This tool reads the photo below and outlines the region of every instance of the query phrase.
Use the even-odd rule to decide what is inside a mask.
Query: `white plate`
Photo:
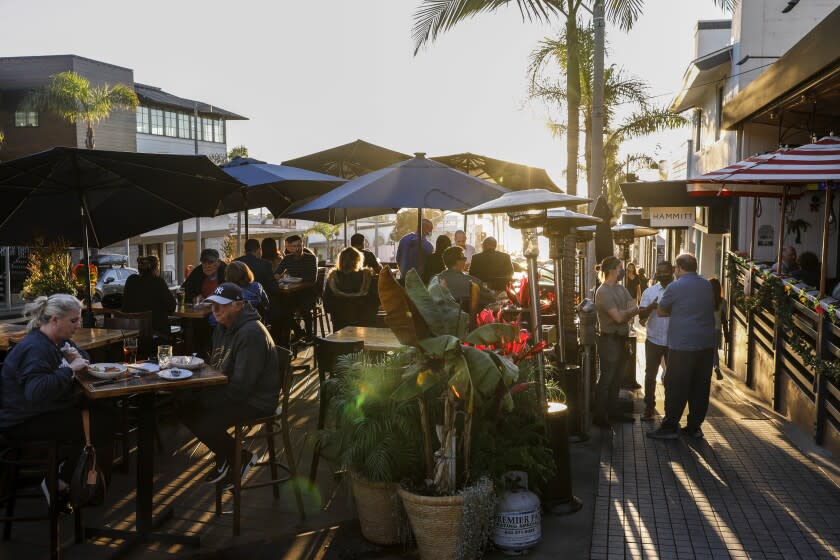
[[[205,363],[202,358],[190,356],[172,356],[170,362],[172,366],[184,369],[193,370],[201,368]]]
[[[95,377],[102,379],[112,379],[123,375],[127,370],[126,366],[118,363],[96,363],[88,365],[88,372]]]
[[[185,369],[173,368],[158,371],[158,376],[165,379],[173,381],[186,379],[192,376],[192,372]]]
[[[138,368],[150,373],[155,373],[160,371],[160,367],[157,363],[149,362],[139,362],[141,363],[128,364],[133,368]]]
[[[288,277],[281,278],[280,282],[285,283],[289,283],[289,284],[302,282],[303,280],[302,278],[296,277],[286,276]]]

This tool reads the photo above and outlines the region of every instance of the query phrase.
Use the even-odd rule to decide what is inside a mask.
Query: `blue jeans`
[[[600,364],[600,373],[597,383],[595,393],[594,414],[596,419],[606,419],[609,415],[621,413],[618,409],[618,398],[622,374],[625,363],[625,349],[626,335],[602,334],[598,336],[597,347]]]

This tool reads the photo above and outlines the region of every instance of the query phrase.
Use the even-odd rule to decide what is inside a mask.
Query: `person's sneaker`
[[[258,457],[257,453],[252,453],[243,451],[242,458],[242,464],[240,474],[240,480],[243,480],[247,474],[258,462]],[[233,489],[234,485],[232,478],[232,472],[223,487],[223,491],[229,491]]]
[[[679,435],[677,430],[664,429],[660,426],[658,429],[646,432],[646,436],[650,438],[657,439],[669,440],[678,439]]]
[[[714,370],[716,375],[716,379],[719,380],[719,381],[724,379],[724,377],[719,367],[715,367]]]
[[[219,463],[217,458],[216,464],[207,475],[204,480],[206,484],[214,484],[223,479],[228,473],[230,469],[230,465],[226,459]]]
[[[608,420],[612,423],[635,423],[635,417],[631,415],[623,414],[618,414],[616,415],[610,415]]]
[[[73,509],[69,499],[69,485],[60,479],[59,478],[57,492],[57,508],[59,514],[73,514]],[[40,485],[40,487],[44,495],[48,508],[50,507],[51,503],[49,490],[46,479],[43,479]]]
[[[703,430],[699,428],[693,429],[686,427],[680,428],[680,432],[683,436],[690,437],[696,439],[700,439],[704,437]]]
[[[655,409],[652,407],[647,407],[644,412],[641,418],[642,421],[651,421],[655,420],[656,416]]]

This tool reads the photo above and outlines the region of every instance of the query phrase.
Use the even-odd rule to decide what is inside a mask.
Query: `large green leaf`
[[[491,356],[492,352],[480,350],[470,347],[463,347],[463,353],[469,368],[469,372],[472,383],[476,391],[483,397],[490,397],[494,395],[500,383],[504,381],[502,368]]]
[[[481,326],[471,332],[463,342],[476,345],[491,345],[498,346],[516,339],[519,333],[519,328],[515,325],[503,323],[494,323]]]
[[[462,310],[446,288],[439,286],[432,291],[426,288],[417,272],[413,270],[406,275],[406,292],[409,298],[415,305],[425,320],[432,332],[436,335],[450,335],[461,337],[465,335],[469,322],[469,315]]]
[[[491,359],[496,363],[500,370],[505,387],[509,387],[515,383],[519,378],[519,367],[506,357],[493,352],[489,352]]]
[[[440,359],[445,359],[453,353],[461,348],[460,340],[457,337],[449,335],[443,335],[429,338],[419,341],[418,346],[427,354],[432,357]]]
[[[392,394],[391,398],[397,401],[405,401],[419,397],[427,390],[435,385],[439,380],[439,376],[424,363],[416,363],[409,367],[407,372],[403,374],[401,383]]]
[[[396,336],[400,343],[414,347],[419,341],[432,335],[427,324],[411,300],[407,297],[405,289],[395,280],[388,267],[384,267],[378,277],[378,291],[381,304],[386,313],[386,322]]]

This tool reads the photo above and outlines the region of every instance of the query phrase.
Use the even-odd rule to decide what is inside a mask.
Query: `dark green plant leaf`
[[[405,401],[417,398],[424,392],[435,385],[439,380],[433,371],[424,362],[410,367],[407,373],[402,376],[402,381],[390,397],[397,402]]]
[[[461,310],[459,305],[445,288],[438,286],[432,293],[426,287],[415,270],[411,270],[406,276],[406,293],[419,311],[434,335],[450,335],[460,337],[464,336],[469,323],[469,315]]]
[[[492,352],[484,351],[469,347],[463,347],[463,353],[469,368],[469,373],[473,386],[480,396],[485,397],[493,397],[499,384],[503,382],[502,369],[491,356]]]
[[[519,333],[518,327],[512,324],[500,323],[494,323],[481,326],[474,330],[465,338],[464,342],[476,345],[491,345],[498,346],[516,339]]]
[[[431,336],[431,331],[423,318],[412,301],[407,297],[405,289],[395,280],[387,266],[381,270],[378,279],[378,290],[381,304],[386,313],[386,322],[401,343],[410,346],[415,346],[419,340]]]

